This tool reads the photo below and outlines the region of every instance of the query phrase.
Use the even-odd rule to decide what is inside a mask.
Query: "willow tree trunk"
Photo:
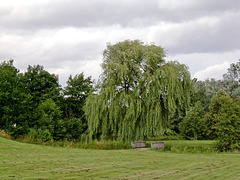
[[[198,138],[198,132],[194,132],[194,140],[197,140]]]

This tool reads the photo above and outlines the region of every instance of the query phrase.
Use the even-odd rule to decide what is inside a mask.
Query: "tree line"
[[[90,139],[116,139],[127,141],[148,139],[165,135],[173,135],[180,136],[186,139],[218,139],[218,148],[224,150],[239,147],[240,115],[240,61],[231,65],[222,80],[208,79],[204,81],[192,80],[187,66],[176,61],[166,62],[164,58],[166,54],[163,48],[154,44],[145,44],[137,40],[133,41],[128,40],[114,44],[108,44],[103,54],[102,73],[94,86],[91,77],[84,77],[83,72],[74,76],[69,76],[66,87],[62,88],[59,84],[57,75],[49,73],[40,65],[29,66],[25,72],[21,73],[13,64],[13,60],[5,61],[0,64],[0,128],[17,137],[21,135],[29,135],[46,140],[80,139],[83,135]]]
[[[193,79],[194,85],[194,93],[191,98],[191,106],[188,110],[185,115],[181,120],[178,126],[180,134],[187,139],[217,139],[217,148],[222,151],[232,149],[239,148],[240,142],[240,76],[240,60],[236,63],[232,63],[225,74],[223,74],[223,80],[208,79],[204,81],[198,81],[195,79]]]
[[[87,95],[91,91],[93,84],[91,77],[86,77],[85,79],[83,72],[74,76],[70,76],[67,81],[67,85],[64,89],[59,85],[58,76],[45,71],[43,66],[38,65],[32,66],[29,65],[25,73],[21,73],[13,64],[13,60],[8,61],[5,61],[0,64],[0,128],[8,132],[15,137],[30,134],[44,140],[54,139],[57,140],[68,138],[66,139],[78,139],[82,133],[86,132],[87,126],[86,119],[84,115],[83,108]]]

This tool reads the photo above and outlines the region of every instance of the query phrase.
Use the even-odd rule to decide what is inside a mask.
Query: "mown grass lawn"
[[[240,154],[234,153],[217,154],[217,153],[204,154],[192,153],[170,153],[151,150],[138,152],[132,149],[128,150],[95,150],[71,148],[66,148],[45,146],[21,143],[0,137],[0,179],[240,179]]]

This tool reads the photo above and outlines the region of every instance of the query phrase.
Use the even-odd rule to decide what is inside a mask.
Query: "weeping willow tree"
[[[110,135],[115,135],[121,140],[141,140],[148,137],[159,136],[169,125],[170,116],[175,113],[178,109],[183,109],[189,106],[191,86],[191,81],[190,74],[186,66],[175,61],[166,63],[164,59],[165,55],[164,49],[153,44],[146,45],[137,40],[133,41],[125,40],[114,45],[108,44],[106,49],[103,54],[103,62],[101,66],[103,71],[100,77],[97,93],[89,95],[86,101],[85,111],[88,122],[89,132],[90,137],[95,138],[102,137],[106,137]]]

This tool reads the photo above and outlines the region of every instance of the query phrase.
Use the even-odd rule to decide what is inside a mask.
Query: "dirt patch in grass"
[[[152,148],[137,148],[136,151],[139,152],[149,150]]]

